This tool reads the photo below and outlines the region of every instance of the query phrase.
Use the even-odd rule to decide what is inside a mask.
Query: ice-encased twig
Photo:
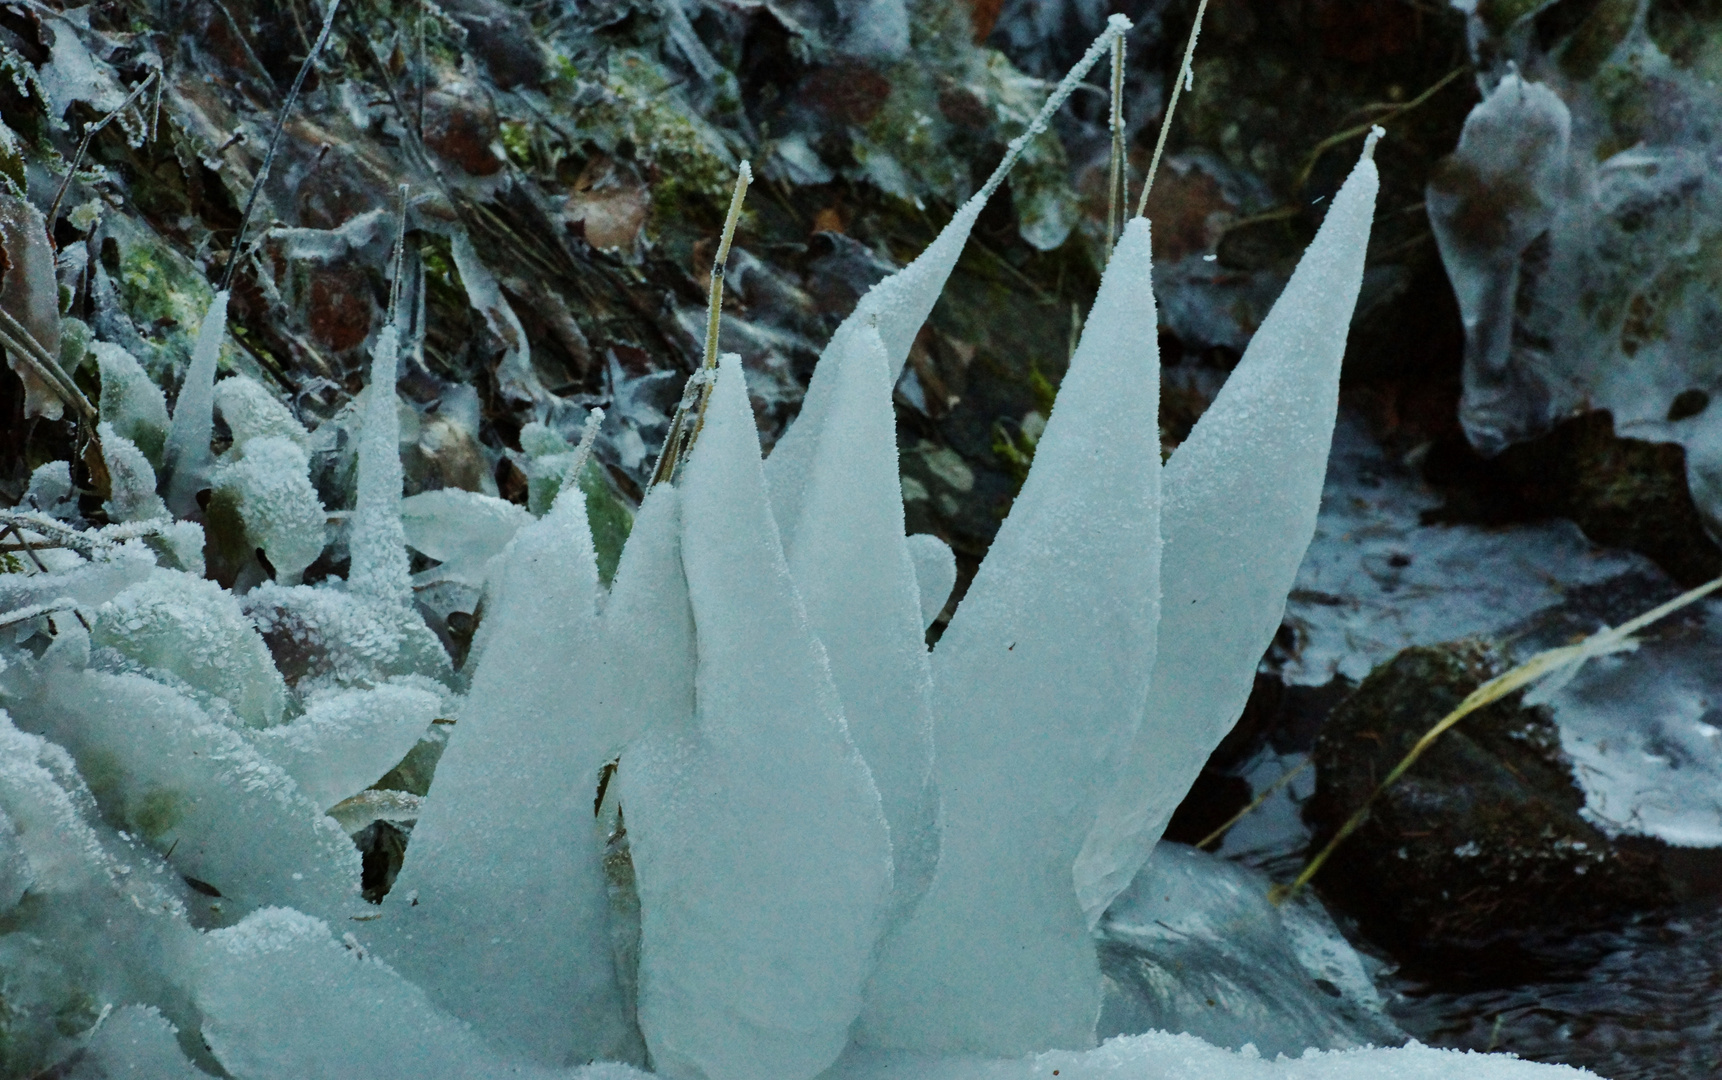
[[[1007,1056],[1090,1043],[1100,1004],[1100,981],[1093,942],[1071,889],[1070,866],[1139,718],[1154,660],[1160,586],[1158,363],[1148,223],[1134,218],[1115,249],[1022,492],[933,655],[936,715],[935,775],[944,806],[942,859],[934,882],[907,924],[886,939],[857,1037],[866,1045]]]
[[[1075,888],[1090,927],[1146,860],[1198,771],[1243,710],[1260,657],[1280,625],[1286,598],[1314,531],[1336,416],[1340,366],[1361,280],[1379,179],[1371,154],[1376,136],[1371,135],[1360,162],[1333,201],[1322,227],[1219,395],[1165,466],[1162,571],[1165,588],[1159,655],[1142,725],[1118,784],[1108,795],[1075,863]]]
[[[410,566],[400,514],[404,477],[399,452],[400,419],[396,380],[398,353],[397,329],[392,324],[383,328],[374,347],[371,380],[366,393],[365,409],[358,447],[357,492],[349,542],[352,562],[347,582],[350,592],[403,607],[411,604]]]

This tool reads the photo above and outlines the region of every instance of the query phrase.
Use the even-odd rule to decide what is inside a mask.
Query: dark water
[[[1390,1011],[1410,1035],[1432,1046],[1514,1052],[1525,1059],[1579,1065],[1611,1080],[1705,1080],[1722,1077],[1722,910],[1708,904],[1704,909],[1574,941],[1564,962],[1558,957],[1538,975],[1511,986],[1452,987],[1456,971],[1437,973],[1445,987],[1434,987],[1428,977],[1405,971],[1391,978],[1392,988],[1402,995]]]

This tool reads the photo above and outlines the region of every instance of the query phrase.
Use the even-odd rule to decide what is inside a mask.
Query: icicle
[[[384,327],[374,348],[371,381],[367,394],[358,450],[357,498],[349,542],[352,560],[347,584],[351,592],[403,606],[411,603],[409,563],[400,512],[403,487],[403,471],[399,454],[399,405],[395,386],[398,344],[395,326]]]
[[[830,1065],[846,1042],[890,894],[891,857],[877,793],[847,734],[825,659],[794,588],[766,499],[757,436],[738,357],[722,358],[703,433],[682,473],[683,561],[698,634],[697,705],[694,722],[652,731],[627,750],[618,771],[641,901],[640,1024],[658,1072],[712,1080],[808,1080]]]
[[[839,378],[788,551],[789,566],[815,632],[826,650],[852,738],[871,770],[890,830],[895,872],[894,921],[907,914],[929,885],[938,857],[937,793],[932,780],[932,686],[916,572],[906,539],[891,392],[884,347],[879,335],[870,326],[842,339],[847,350],[828,359]]]
[[[1143,724],[1117,786],[1109,795],[1075,865],[1077,893],[1090,926],[1144,863],[1203,763],[1242,712],[1260,657],[1280,625],[1287,593],[1312,536],[1335,422],[1341,359],[1360,286],[1379,179],[1371,156],[1378,127],[1288,284],[1220,393],[1166,465],[1163,572],[1166,590],[1160,654]]]
[[[600,769],[618,750],[615,734],[596,720],[603,667],[596,606],[597,572],[583,494],[571,484],[544,517],[523,527],[498,558],[487,603],[490,634],[464,710],[437,768],[434,787],[375,936],[380,950],[438,1002],[500,1046],[511,1046],[544,1065],[611,1057],[625,1051],[630,1036],[613,964],[603,846],[591,805]]]
[[[222,291],[216,294],[201,325],[190,363],[176,402],[164,449],[164,465],[168,475],[167,506],[177,517],[190,517],[198,510],[196,495],[204,483],[212,458],[210,444],[213,428],[214,384],[219,351],[225,335],[229,293]]]
[[[1094,946],[1071,888],[1071,864],[1139,718],[1154,658],[1159,596],[1158,358],[1147,221],[1130,221],[1107,269],[1023,490],[933,656],[937,715],[935,774],[945,808],[939,874],[907,925],[886,940],[857,1037],[864,1045],[1005,1055],[1091,1044],[1101,987]]]

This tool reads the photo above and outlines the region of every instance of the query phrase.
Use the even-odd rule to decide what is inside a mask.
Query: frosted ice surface
[[[17,829],[10,817],[0,810],[0,916],[9,913],[15,908],[27,889],[33,884],[33,874],[19,837]]]
[[[191,360],[177,397],[163,452],[168,481],[167,503],[171,511],[178,517],[192,517],[197,510],[196,494],[204,482],[211,460],[211,438],[213,431],[214,387],[217,363],[225,332],[229,293],[217,292],[200,327]]]
[[[107,342],[93,341],[87,346],[97,361],[101,382],[98,406],[102,420],[113,425],[115,431],[136,444],[154,466],[161,464],[163,450],[170,422],[164,396],[136,359],[124,348]]]
[[[438,639],[413,609],[328,587],[287,586],[266,582],[241,599],[247,614],[268,643],[278,669],[301,694],[319,686],[368,685],[395,675],[420,675],[447,683],[453,678],[452,666]]]
[[[786,545],[793,545],[793,531],[800,516],[799,507],[832,402],[838,378],[836,358],[853,347],[848,338],[866,328],[874,328],[884,345],[888,377],[893,384],[901,371],[914,340],[937,301],[991,192],[989,188],[966,202],[922,253],[909,265],[873,285],[833,335],[816,366],[798,417],[774,448],[765,466],[772,506]]]
[[[630,1033],[623,1011],[612,957],[602,835],[592,807],[600,769],[619,748],[616,729],[596,700],[604,672],[597,612],[597,571],[582,492],[571,487],[545,517],[522,528],[499,558],[487,604],[488,637],[465,707],[438,765],[434,785],[374,937],[379,949],[436,1001],[497,1043],[549,1066],[615,1056],[626,1050]]]
[[[1716,660],[1722,641],[1722,613],[1712,604],[1703,607],[1703,623],[1694,629],[1648,638],[1637,652],[1592,660],[1549,698],[1564,749],[1573,762],[1575,779],[1586,795],[1585,816],[1610,833],[1650,836],[1676,846],[1722,847],[1722,707]]]
[[[944,804],[943,847],[938,875],[910,921],[887,940],[857,1037],[869,1045],[997,1054],[1089,1045],[1101,999],[1093,944],[1072,890],[1071,864],[1140,715],[1154,661],[1160,590],[1160,475],[1158,441],[1158,361],[1147,221],[1129,224],[1111,259],[1022,492],[933,655],[937,725],[935,775]]]
[[[62,1074],[66,1080],[205,1080],[207,1076],[187,1061],[179,1046],[174,1025],[153,1006],[127,1005],[115,1010],[103,1020],[79,1055],[72,1059],[69,1071]]]
[[[1414,1044],[1406,1047],[1305,1052],[1301,1057],[1267,1060],[1251,1046],[1236,1052],[1215,1047],[1190,1034],[1153,1033],[1111,1039],[1095,1049],[1084,1051],[1054,1051],[1014,1060],[997,1060],[870,1052],[853,1053],[826,1075],[825,1080],[1044,1080],[1056,1074],[1062,1080],[1364,1080],[1576,1080],[1595,1074],[1571,1067],[1519,1061],[1508,1055],[1437,1049]]]
[[[401,510],[406,544],[442,564],[433,570],[437,580],[455,580],[474,586],[482,586],[488,564],[532,517],[525,508],[495,497],[453,488],[445,488],[416,494],[403,500]]]
[[[601,687],[602,710],[620,739],[630,740],[657,726],[686,725],[693,717],[695,657],[693,617],[682,560],[681,537],[682,529],[681,492],[672,484],[660,483],[647,491],[623,551],[603,613],[605,677]]]
[[[788,564],[813,630],[825,648],[850,735],[870,769],[889,828],[894,862],[893,920],[903,918],[929,886],[938,858],[938,796],[933,781],[932,685],[919,585],[905,530],[891,389],[883,343],[871,326],[842,337],[845,347],[822,361],[835,367],[837,381],[800,504],[800,518],[786,541]]]
[[[1216,1045],[1239,1049],[1248,1042],[1268,1057],[1299,1054],[1309,1047],[1336,1049],[1403,1042],[1405,1037],[1383,1013],[1383,1003],[1364,963],[1309,894],[1279,907],[1267,900],[1272,882],[1266,875],[1183,845],[1161,843],[1128,889],[1115,900],[1100,924],[1102,965],[1109,987],[1097,1032],[1100,1037],[1157,1031],[1188,1032]]]
[[[1141,727],[1117,786],[1109,793],[1076,862],[1076,888],[1087,922],[1093,925],[1146,859],[1207,757],[1239,717],[1254,682],[1257,664],[1280,624],[1287,596],[1314,531],[1336,418],[1341,361],[1361,279],[1379,181],[1371,136],[1361,160],[1333,200],[1323,225],[1217,398],[1166,464],[1161,648]]]
[[[1280,669],[1280,677],[1290,684],[1320,686],[1339,676],[1356,682],[1404,648],[1496,633],[1526,614],[1557,604],[1567,588],[1654,569],[1641,555],[1594,546],[1571,521],[1484,528],[1467,525],[1423,525],[1419,515],[1441,505],[1443,499],[1403,464],[1389,459],[1370,437],[1357,417],[1340,413],[1315,534],[1288,599],[1285,622],[1296,631],[1295,653]]]
[[[957,574],[955,556],[948,544],[938,537],[930,534],[912,534],[906,538],[910,556],[913,561],[920,601],[923,626],[930,626],[942,611],[954,587]]]
[[[168,517],[166,506],[156,492],[156,478],[153,468],[141,450],[128,439],[118,434],[109,422],[103,421],[96,426],[104,461],[110,476],[110,498],[103,505],[111,521],[122,522],[144,521]]]
[[[68,600],[91,606],[102,605],[122,591],[148,579],[157,571],[154,557],[142,543],[134,541],[116,547],[97,560],[87,560],[66,551],[40,553],[51,571],[47,573],[27,572],[0,575],[0,611],[11,611],[29,606]],[[58,570],[49,559],[50,555],[68,555],[70,565]]]
[[[91,634],[95,644],[113,648],[143,668],[166,671],[198,691],[224,700],[241,723],[258,727],[279,723],[285,704],[285,686],[260,635],[250,623],[236,598],[216,583],[181,572],[161,569],[116,595],[96,612]]]
[[[757,435],[738,356],[724,355],[701,436],[682,475],[683,559],[698,634],[697,709],[692,722],[653,730],[624,753],[618,775],[642,904],[639,1021],[656,1069],[669,1077],[713,1080],[809,1080],[837,1058],[861,1003],[862,987],[889,899],[891,855],[877,791],[847,734],[828,667],[794,587],[767,500]]]
[[[71,480],[69,463],[65,461],[52,461],[33,469],[21,508],[33,508],[58,519],[72,518],[77,515],[77,494]]]
[[[212,885],[237,906],[283,901],[344,917],[358,901],[359,855],[339,827],[302,793],[286,773],[265,759],[230,728],[212,722],[188,696],[139,676],[60,669],[43,672],[29,691],[8,701],[17,723],[65,745],[90,780],[105,819],[144,839],[181,873]]]
[[[235,500],[249,547],[262,549],[279,582],[296,584],[305,569],[321,554],[326,541],[326,512],[309,478],[309,456],[298,443],[285,436],[271,435],[248,439],[242,452],[218,465],[211,480],[214,490]]]
[[[440,696],[418,687],[386,684],[369,689],[335,691],[314,697],[303,715],[289,722],[251,734],[251,743],[294,778],[303,792],[320,807],[327,808],[371,785],[398,763],[424,735],[429,724],[443,713]]]
[[[377,1080],[386,1076],[425,1080],[488,1080],[495,1077],[579,1076],[507,1061],[460,1021],[436,1008],[423,992],[366,951],[350,934],[338,943],[326,923],[294,910],[276,907],[256,911],[235,926],[206,934],[200,952],[197,1003],[204,1016],[202,1035],[221,1064],[241,1080]]]
[[[252,440],[262,438],[282,438],[290,440],[301,448],[308,448],[310,437],[303,425],[294,417],[291,411],[258,382],[244,375],[235,375],[217,382],[214,391],[214,407],[233,434],[231,452],[244,452]]]
[[[374,348],[370,385],[366,390],[362,429],[359,437],[357,493],[349,540],[352,562],[347,582],[350,592],[405,607],[411,603],[411,586],[405,537],[400,515],[404,478],[399,452],[400,424],[396,388],[397,338],[394,326],[384,327]]]

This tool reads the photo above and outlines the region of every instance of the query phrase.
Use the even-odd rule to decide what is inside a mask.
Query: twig
[[[1261,792],[1256,798],[1226,821],[1196,843],[1195,847],[1203,849],[1223,836],[1242,819],[1260,807],[1276,792],[1309,767],[1311,760],[1306,758],[1304,762],[1285,772]]]
[[[1125,38],[1121,35],[1113,39],[1112,58],[1110,118],[1111,140],[1109,171],[1107,233],[1106,248],[1108,261],[1119,234],[1121,207],[1126,196],[1122,189],[1127,180],[1124,174],[1123,77],[1124,73]]]
[[[1722,587],[1722,576],[1695,588],[1615,628],[1602,630],[1578,644],[1542,651],[1517,666],[1481,685],[1431,728],[1418,741],[1289,886],[1274,886],[1269,897],[1276,905],[1293,896],[1312,879],[1340,844],[1361,826],[1373,801],[1393,785],[1438,738],[1466,716],[1562,669],[1613,650],[1627,643],[1631,635]]]
[[[18,532],[21,540],[23,529],[35,532],[56,542],[52,545],[68,548],[88,557],[111,547],[109,542],[65,525],[45,515],[13,511],[0,511],[0,525]]]
[[[160,70],[152,70],[130,93],[121,104],[94,124],[86,128],[70,163],[65,177],[59,186],[45,219],[50,230],[57,218],[59,209],[94,136],[134,103],[141,94],[155,81],[160,80]]]
[[[1383,123],[1396,118],[1424,103],[1459,76],[1470,68],[1461,64],[1416,97],[1404,103],[1391,107],[1380,116],[1345,129],[1320,141],[1308,155],[1296,178],[1295,187],[1302,190],[1320,157],[1327,151]]]
[[[257,201],[277,153],[286,122],[301,91],[303,84],[330,35],[341,0],[328,0],[328,6],[319,35],[303,61],[276,120],[268,147],[249,194],[218,291],[229,291],[232,278],[237,268],[245,235]]]
[[[1155,148],[1142,192],[1136,210],[1136,217],[1144,216],[1148,200],[1164,150],[1174,113],[1182,91],[1192,78],[1191,63],[1209,0],[1200,1],[1178,74],[1175,80],[1165,115],[1162,120]]]

